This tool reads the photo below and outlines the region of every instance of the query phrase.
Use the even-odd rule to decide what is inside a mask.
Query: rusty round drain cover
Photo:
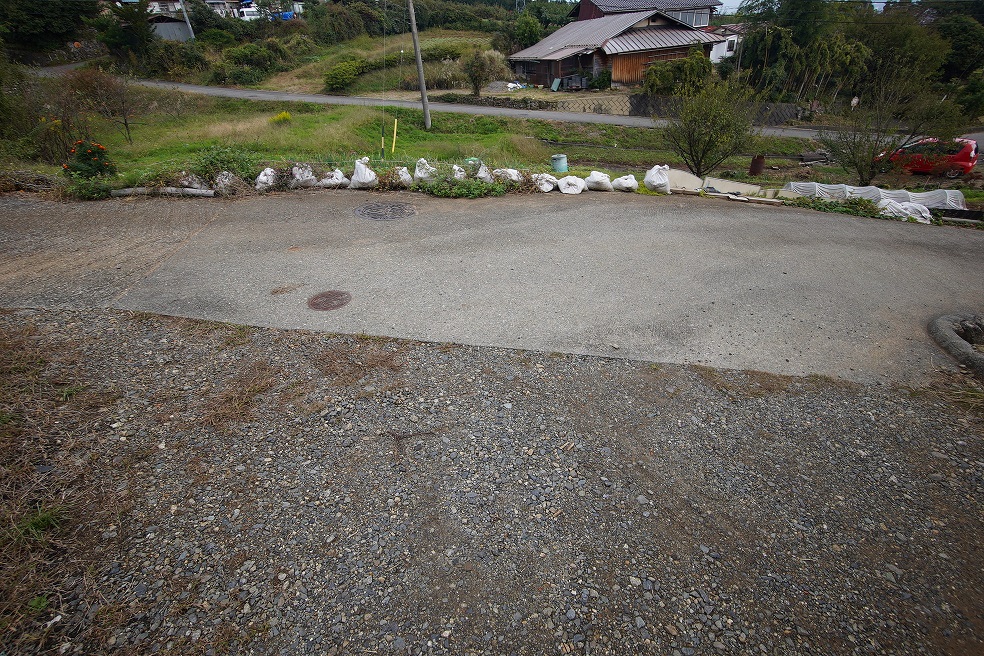
[[[371,203],[359,207],[354,210],[356,215],[367,219],[387,221],[399,219],[408,218],[415,214],[415,209],[412,205],[404,203]]]
[[[310,309],[322,311],[333,310],[341,308],[351,301],[351,294],[347,292],[336,290],[331,290],[317,294],[309,299],[307,304]]]

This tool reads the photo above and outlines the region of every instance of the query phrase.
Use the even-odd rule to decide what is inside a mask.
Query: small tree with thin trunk
[[[691,172],[698,177],[703,177],[719,166],[724,160],[741,152],[751,140],[753,108],[747,88],[737,84],[720,81],[708,84],[693,93],[676,95],[676,116],[658,130],[667,147],[682,159]]]
[[[506,63],[505,56],[496,50],[474,51],[462,61],[462,69],[471,84],[473,95],[479,96],[482,88],[493,80],[509,77],[511,72]]]

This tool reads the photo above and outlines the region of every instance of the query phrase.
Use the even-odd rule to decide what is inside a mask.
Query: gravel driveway
[[[247,244],[257,233],[234,233],[233,203],[133,203],[37,206],[6,198],[0,283],[5,306],[46,306],[0,311],[0,336],[9,349],[36,348],[44,373],[11,414],[38,428],[37,476],[72,512],[65,526],[84,548],[65,557],[71,570],[31,621],[37,636],[8,636],[7,653],[33,653],[38,644],[54,653],[187,654],[978,654],[984,650],[982,511],[984,417],[934,391],[971,384],[956,373],[924,371],[930,387],[747,371],[576,354],[220,323],[107,307],[159,275],[171,280],[181,255],[231,233]],[[231,246],[211,254],[223,263],[250,251]],[[159,211],[145,226],[118,217],[148,217],[148,206]],[[90,207],[107,211],[110,221],[92,221]],[[291,216],[307,222],[307,200]],[[927,238],[935,245],[952,233],[941,230]]]
[[[21,310],[0,313],[0,334],[27,334],[52,359],[46,375],[78,392],[50,409],[47,458],[38,464],[52,485],[84,477],[102,500],[102,508],[72,520],[93,544],[58,603],[36,619],[55,624],[51,645],[69,653],[438,654],[807,654],[975,654],[982,650],[982,418],[924,392],[835,381],[591,357],[244,327],[115,311]]]

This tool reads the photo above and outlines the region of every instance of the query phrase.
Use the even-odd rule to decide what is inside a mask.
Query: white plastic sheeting
[[[931,214],[926,206],[920,204],[907,202],[897,202],[890,199],[884,199],[878,203],[880,214],[891,217],[906,220],[913,217],[918,223],[931,224]]]
[[[886,190],[874,186],[856,187],[848,185],[829,185],[812,182],[791,182],[784,185],[783,189],[814,197],[833,200],[843,200],[856,197],[866,198],[877,204],[884,200],[891,200],[897,203],[915,203],[930,208],[953,209],[966,209],[966,203],[963,194],[957,190],[937,190],[919,193],[909,192],[905,190]]]

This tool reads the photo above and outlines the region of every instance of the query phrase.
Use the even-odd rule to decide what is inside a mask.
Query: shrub
[[[257,84],[265,79],[266,73],[262,70],[245,66],[234,66],[226,70],[226,76],[224,80],[234,84],[243,86]]]
[[[274,55],[265,47],[250,43],[240,46],[228,49],[224,52],[226,61],[239,66],[246,66],[263,71],[269,70],[273,67],[274,61]]]
[[[857,197],[848,199],[841,202],[806,196],[785,201],[785,205],[809,209],[822,212],[837,213],[866,217],[879,217],[883,218],[876,204],[868,199]]]
[[[199,153],[192,166],[192,171],[207,180],[214,181],[216,175],[223,171],[229,171],[244,179],[252,178],[259,164],[260,158],[255,152],[235,146],[213,146]]]
[[[111,190],[110,186],[100,178],[86,178],[72,174],[70,183],[65,190],[68,195],[79,200],[99,200],[104,199],[110,196]]]
[[[503,196],[506,192],[506,185],[497,182],[490,184],[474,179],[457,180],[453,179],[446,179],[428,185],[421,183],[416,184],[411,188],[415,191],[427,193],[431,195],[443,198],[478,198],[494,196]]]
[[[226,30],[214,28],[210,28],[196,35],[197,40],[213,47],[217,49],[221,49],[235,46],[236,42],[235,36]]]
[[[274,125],[280,125],[288,123],[293,119],[290,113],[286,111],[283,111],[278,114],[270,118],[270,123]]]
[[[345,89],[351,85],[359,75],[366,71],[368,67],[366,60],[349,60],[332,66],[325,74],[324,78],[326,91],[340,91]]]
[[[78,140],[70,151],[72,157],[68,163],[63,164],[63,171],[74,179],[87,179],[107,175],[112,175],[116,173],[116,168],[108,158],[105,147],[97,142],[86,140]]]

